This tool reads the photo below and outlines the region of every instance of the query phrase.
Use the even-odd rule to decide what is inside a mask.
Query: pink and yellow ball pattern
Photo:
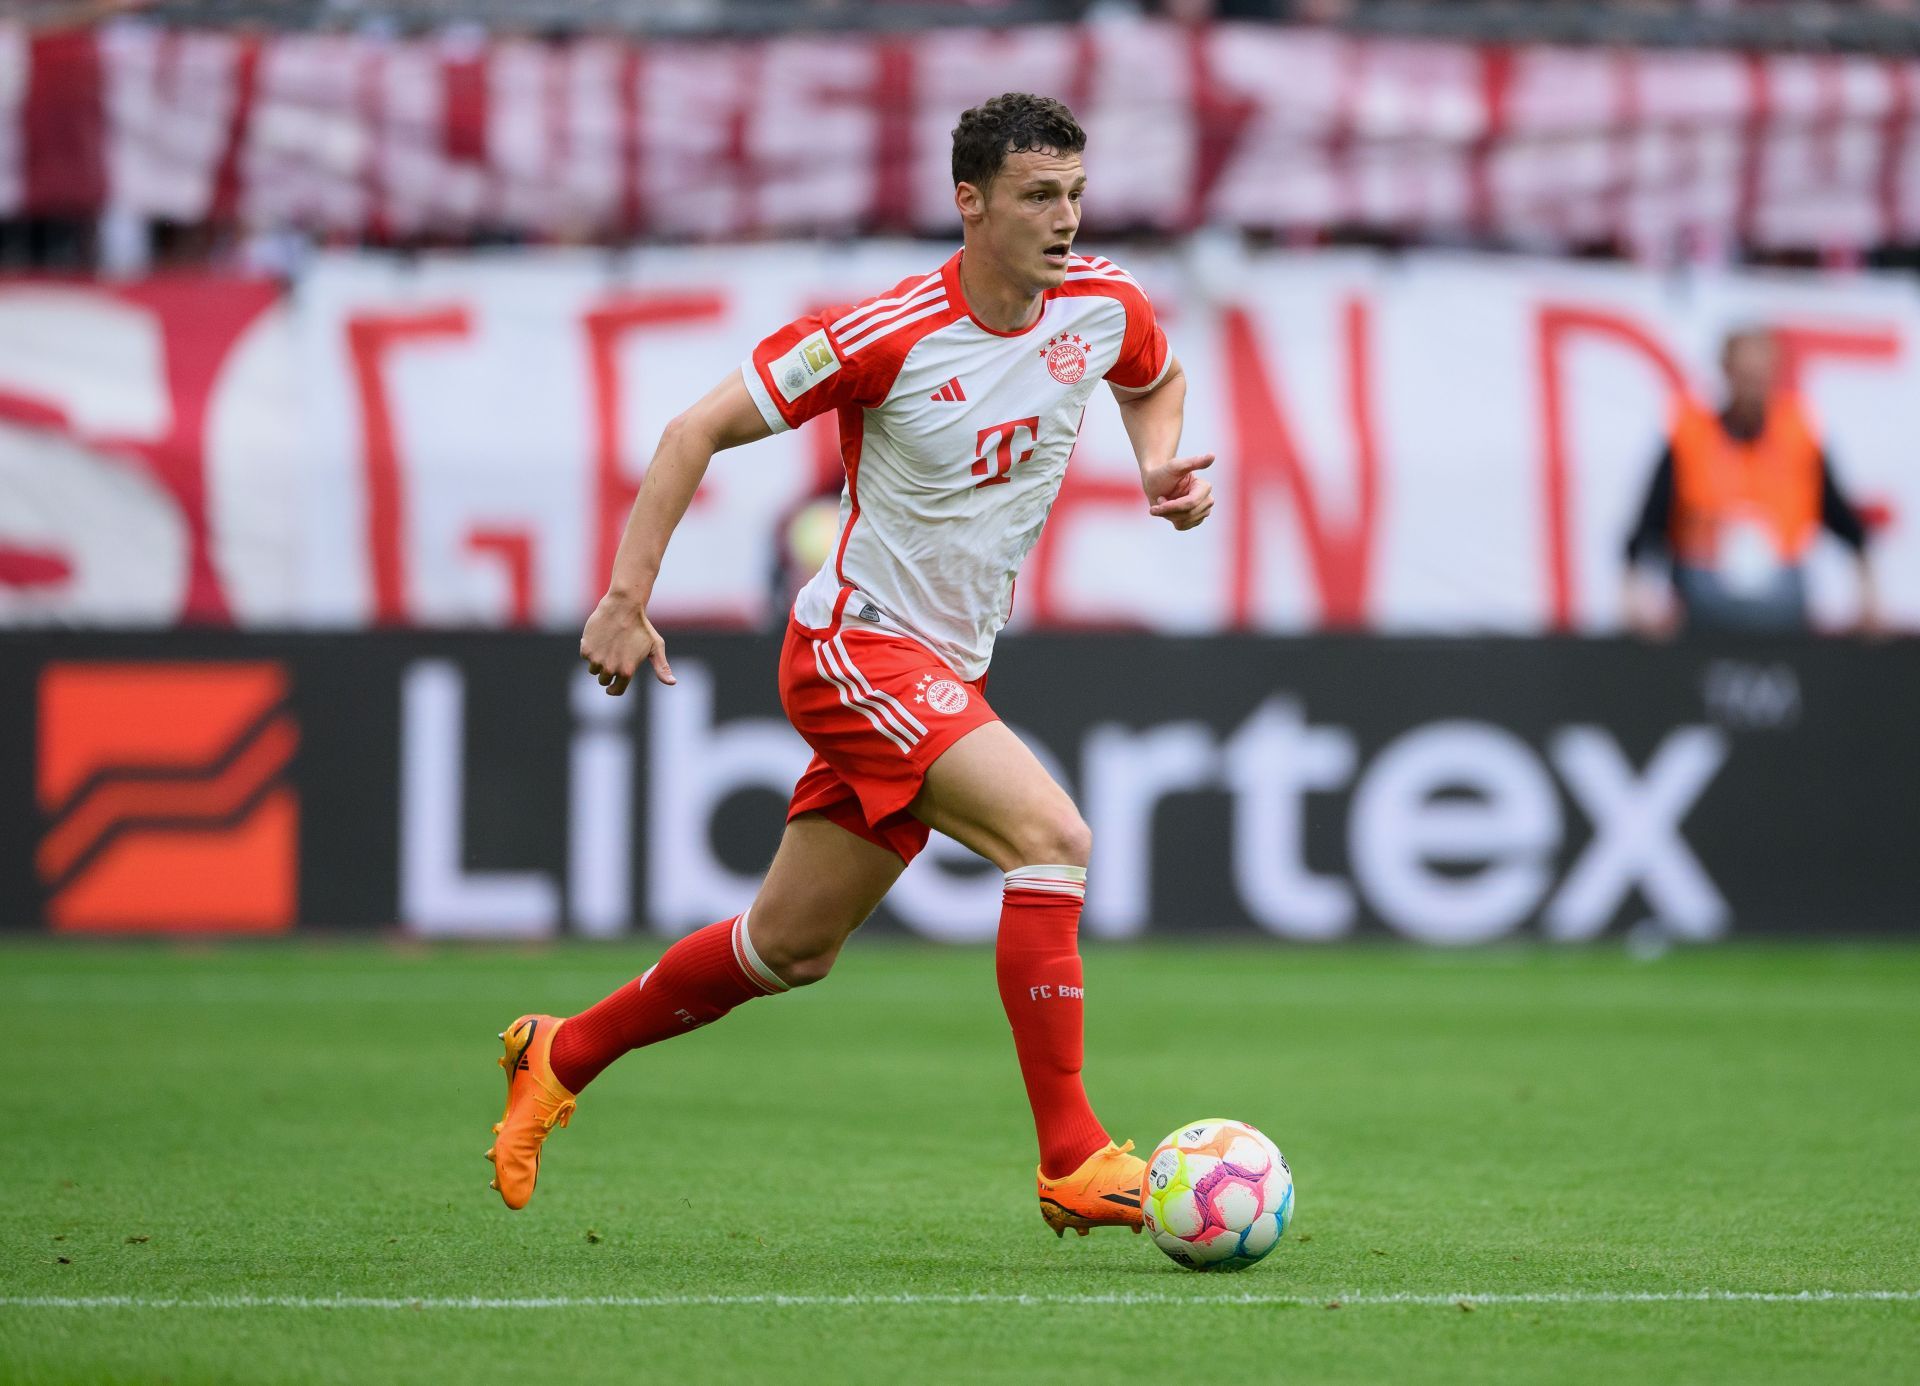
[[[1257,1263],[1278,1244],[1293,1214],[1293,1186],[1290,1168],[1274,1143],[1249,1124],[1214,1117],[1191,1123],[1168,1136],[1149,1158],[1143,1199],[1144,1229],[1164,1253],[1181,1264],[1197,1270],[1240,1270]]]

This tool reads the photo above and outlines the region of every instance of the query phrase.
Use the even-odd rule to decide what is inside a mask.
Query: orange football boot
[[[518,1210],[529,1202],[535,1189],[542,1146],[554,1127],[568,1125],[577,1100],[555,1077],[549,1059],[553,1037],[563,1022],[550,1015],[519,1016],[501,1035],[505,1052],[498,1062],[507,1072],[507,1099],[502,1119],[492,1127],[496,1142],[486,1151],[486,1158],[495,1164],[495,1176],[489,1186],[499,1191],[508,1208]]]
[[[1085,1237],[1095,1226],[1126,1226],[1139,1234],[1143,1223],[1142,1202],[1145,1162],[1132,1154],[1133,1144],[1130,1140],[1121,1146],[1109,1145],[1087,1158],[1075,1172],[1058,1180],[1048,1180],[1042,1171],[1037,1174],[1041,1216],[1059,1237],[1069,1226]]]

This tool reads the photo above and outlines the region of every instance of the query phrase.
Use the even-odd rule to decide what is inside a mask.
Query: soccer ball
[[[1254,1127],[1237,1121],[1212,1117],[1186,1125],[1163,1140],[1149,1159],[1143,1201],[1144,1229],[1163,1252],[1181,1264],[1197,1270],[1240,1270],[1257,1263],[1277,1245],[1293,1214],[1293,1182],[1288,1164],[1274,1143]]]

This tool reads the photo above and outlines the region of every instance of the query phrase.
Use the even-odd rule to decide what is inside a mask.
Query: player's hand
[[[611,696],[623,694],[642,663],[650,664],[655,676],[662,684],[673,685],[676,681],[666,658],[664,641],[639,604],[615,598],[611,593],[601,599],[585,626],[579,651],[592,673]]]
[[[1213,454],[1200,454],[1151,465],[1143,469],[1142,482],[1153,515],[1166,518],[1180,531],[1192,529],[1204,521],[1213,508],[1213,491],[1210,483],[1195,474],[1211,465],[1215,459]]]

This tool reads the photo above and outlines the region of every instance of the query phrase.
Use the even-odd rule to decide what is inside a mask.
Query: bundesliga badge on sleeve
[[[820,330],[805,338],[771,365],[771,374],[786,401],[791,403],[808,390],[841,369],[841,364],[824,330]]]

